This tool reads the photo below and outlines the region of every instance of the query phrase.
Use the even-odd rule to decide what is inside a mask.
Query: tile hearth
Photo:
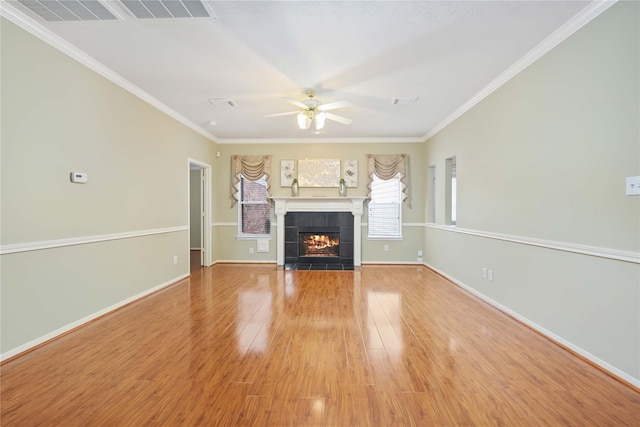
[[[349,271],[360,270],[357,268],[353,265],[345,264],[313,264],[291,263],[286,263],[284,266],[284,270],[301,270],[340,271]]]

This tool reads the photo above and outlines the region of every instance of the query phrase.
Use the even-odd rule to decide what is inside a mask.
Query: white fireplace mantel
[[[275,207],[275,212],[277,220],[276,253],[278,266],[284,265],[285,232],[284,217],[288,212],[351,212],[354,217],[354,266],[360,266],[361,262],[362,232],[361,219],[364,209],[364,201],[368,198],[364,197],[313,197],[309,198],[299,197],[272,197]]]

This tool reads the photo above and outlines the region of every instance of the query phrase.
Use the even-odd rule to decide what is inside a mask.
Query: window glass
[[[267,185],[264,176],[257,181],[250,181],[241,175],[240,184],[240,199],[238,204],[239,210],[239,235],[266,235],[270,234],[271,216],[271,207],[268,200]]]

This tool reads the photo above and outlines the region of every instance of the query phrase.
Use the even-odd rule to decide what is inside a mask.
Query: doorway
[[[189,159],[188,166],[188,177],[189,187],[188,191],[189,247],[191,270],[197,269],[203,266],[209,266],[212,264],[211,241],[211,167],[207,164],[193,159]]]

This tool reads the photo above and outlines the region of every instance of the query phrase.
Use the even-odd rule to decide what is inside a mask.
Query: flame
[[[317,252],[337,246],[339,246],[339,238],[331,238],[327,235],[309,235],[304,237],[303,242],[308,252]]]

